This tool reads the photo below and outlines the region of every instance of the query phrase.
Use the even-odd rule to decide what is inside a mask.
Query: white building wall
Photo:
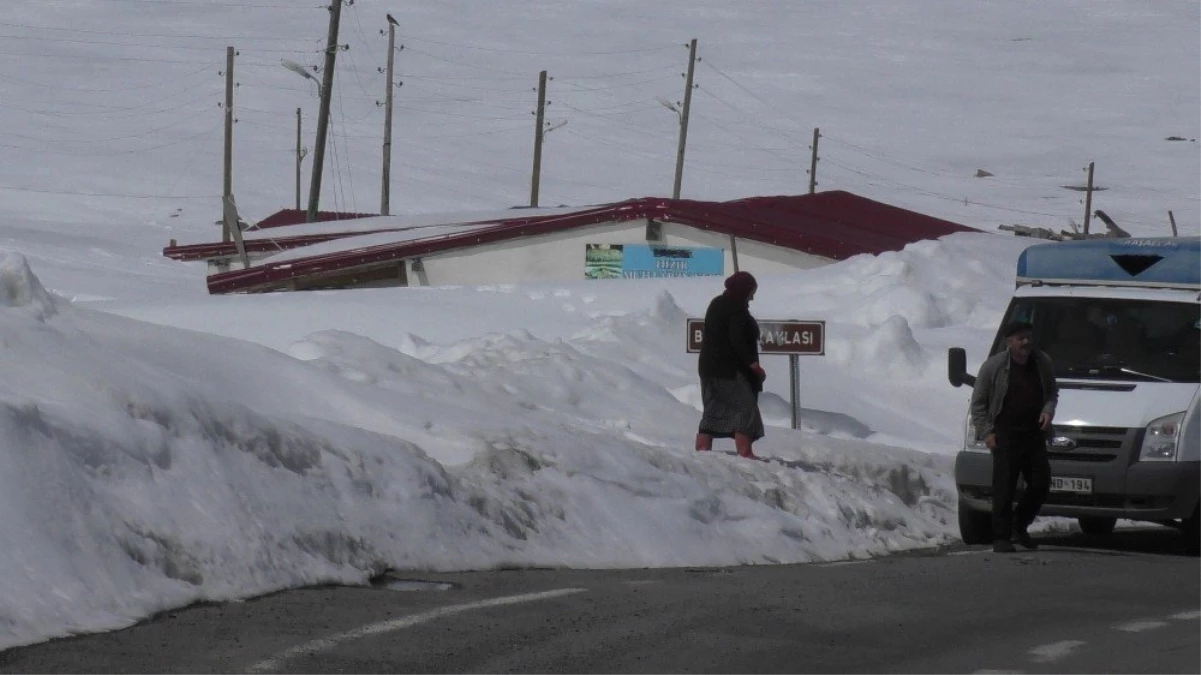
[[[647,241],[647,224],[645,220],[619,223],[611,222],[554,233],[504,241],[444,252],[406,261],[409,284],[415,286],[492,284],[544,280],[553,281],[584,280],[586,244],[662,244],[671,246],[719,248],[725,250],[725,274],[734,272],[728,236],[673,223],[663,223],[660,230],[662,237],[659,241]],[[830,263],[829,259],[754,241],[737,239],[739,268],[754,273],[772,273],[817,267]]]
[[[772,274],[819,267],[832,263],[832,259],[805,253],[792,249],[740,238],[736,240],[736,245],[740,269],[756,274]],[[727,275],[733,272],[733,259],[729,236],[676,223],[662,223],[663,241],[659,242],[669,246],[721,248],[725,250],[725,268]]]

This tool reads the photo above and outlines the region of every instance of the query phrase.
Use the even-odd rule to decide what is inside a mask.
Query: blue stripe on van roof
[[[1143,286],[1201,287],[1201,237],[1163,237],[1159,238],[1135,238],[1079,240],[1033,245],[1020,254],[1017,265],[1017,279],[1019,284],[1037,281],[1060,284],[1089,284]]]

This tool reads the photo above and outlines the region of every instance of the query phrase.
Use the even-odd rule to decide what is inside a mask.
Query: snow
[[[472,225],[420,226],[399,231],[357,235],[344,237],[328,242],[308,245],[267,256],[256,264],[274,264],[331,253],[346,253],[366,248],[400,243],[440,239],[491,227],[495,227],[495,223],[481,225]]]
[[[168,241],[211,241],[219,205],[223,46],[239,47],[235,193],[250,221],[291,203],[293,110],[316,111],[313,87],[278,65],[282,56],[311,66],[325,36],[325,11],[264,0],[78,3],[48,0],[5,13],[5,66],[0,71],[5,158],[0,170],[0,573],[0,648],[128,625],[163,609],[319,583],[363,583],[386,569],[457,570],[529,565],[620,567],[763,564],[854,559],[953,542],[957,535],[952,460],[961,438],[967,391],[946,384],[945,348],[959,344],[978,365],[1011,291],[1016,255],[1030,242],[994,232],[1011,222],[1062,229],[1081,219],[1080,168],[1095,159],[1101,186],[1093,201],[1138,237],[1165,234],[1169,208],[1183,233],[1197,233],[1201,91],[1200,11],[1195,3],[1001,3],[681,2],[445,2],[405,6],[362,0],[344,9],[334,131],[321,208],[358,211],[376,208],[382,14],[392,11],[402,26],[393,195],[394,222],[422,225],[492,219],[528,195],[532,87],[541,68],[552,71],[551,122],[570,121],[547,136],[543,202],[584,205],[666,193],[672,178],[676,121],[654,98],[678,96],[688,37],[698,37],[701,52],[683,196],[723,199],[800,191],[812,126],[822,125],[820,184],[984,229],[791,274],[761,275],[756,317],[826,321],[827,354],[800,358],[802,429],[790,430],[787,359],[767,356],[765,463],[691,450],[700,404],[694,356],[684,352],[684,320],[700,315],[721,284],[715,278],[591,281],[211,297],[204,290],[204,263],[178,263],[160,255]]]
[[[557,215],[571,213],[579,209],[573,208],[504,209],[499,211],[408,215],[378,216],[346,220],[326,221],[260,229],[251,229],[244,231],[244,239],[265,239],[334,233],[359,232],[388,229],[397,230],[404,229],[409,230],[436,229],[442,227],[452,227],[469,228],[478,223],[484,222],[493,224],[497,221],[536,215]]]

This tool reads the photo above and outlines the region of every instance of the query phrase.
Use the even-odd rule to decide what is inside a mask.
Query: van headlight
[[[1139,456],[1139,461],[1176,461],[1181,427],[1185,413],[1181,412],[1156,419],[1147,426]]]
[[[964,450],[969,451],[982,452],[986,453],[990,452],[983,440],[977,437],[977,430],[973,423],[969,414],[965,422],[964,445]]]

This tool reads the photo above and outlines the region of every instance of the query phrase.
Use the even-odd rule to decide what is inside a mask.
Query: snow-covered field
[[[671,192],[676,120],[655,98],[679,99],[688,38],[702,45],[683,196],[710,199],[802,192],[812,126],[822,126],[820,188],[843,189],[984,229],[797,274],[761,276],[755,315],[827,321],[827,356],[801,359],[803,429],[789,428],[787,358],[768,358],[767,437],[756,447],[772,464],[690,450],[700,408],[694,357],[684,353],[683,323],[720,290],[719,279],[587,282],[209,297],[202,265],[175,263],[158,253],[171,237],[189,244],[217,237],[224,45],[239,46],[235,190],[243,213],[254,220],[292,203],[293,110],[304,108],[306,145],[317,105],[313,86],[278,65],[281,58],[316,64],[328,17],[319,5],[272,0],[45,0],[0,10],[0,148],[0,578],[0,647],[125,625],[167,607],[329,581],[360,583],[385,569],[485,569],[502,565],[635,566],[758,564],[862,557],[955,540],[952,456],[959,442],[966,394],[945,384],[945,348],[961,344],[978,363],[1006,301],[1021,240],[995,233],[996,225],[1018,223],[1063,229],[1083,220],[1081,166],[1097,161],[1095,204],[1136,235],[1168,234],[1168,209],[1184,234],[1200,229],[1201,8],[1194,2],[564,2],[356,2],[344,10],[333,137],[322,208],[377,209],[383,13],[400,21],[393,213],[428,214],[504,209],[527,198],[536,72],[551,70],[552,123],[544,160],[543,203],[577,205]]]

